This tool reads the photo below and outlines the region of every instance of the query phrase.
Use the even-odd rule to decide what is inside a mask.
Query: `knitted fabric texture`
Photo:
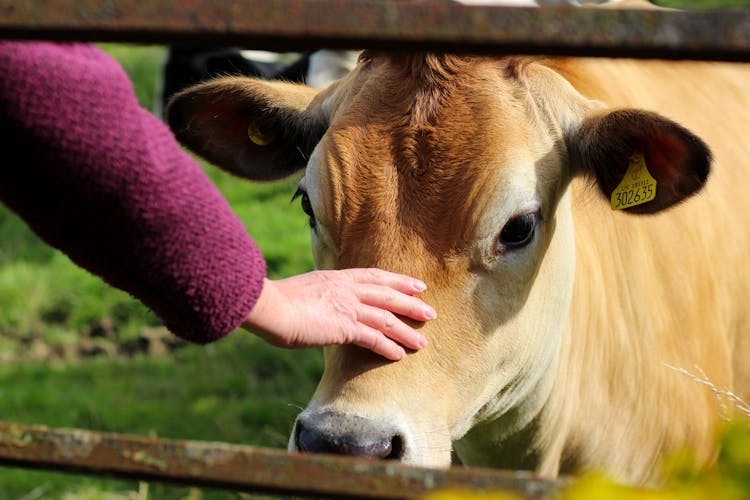
[[[43,240],[67,254],[77,264],[100,276],[108,283],[132,294],[155,312],[171,331],[182,338],[201,343],[217,340],[239,326],[252,309],[262,288],[266,268],[262,255],[226,202],[195,161],[182,151],[166,126],[138,105],[131,84],[121,67],[102,51],[90,45],[35,42],[0,42],[0,141],[3,147],[3,159],[0,163],[0,200],[20,215]]]

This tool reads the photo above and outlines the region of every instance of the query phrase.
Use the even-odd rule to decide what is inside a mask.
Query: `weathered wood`
[[[251,492],[334,498],[390,499],[414,497],[442,489],[480,491],[510,491],[529,498],[543,498],[558,490],[565,482],[540,479],[527,472],[512,472],[483,469],[455,468],[448,470],[437,470],[405,466],[397,462],[366,460],[337,456],[290,454],[283,451],[222,443],[174,440],[96,432],[78,429],[57,429],[0,422],[0,464],[90,475],[105,475],[123,478],[220,488]]]
[[[175,44],[239,46],[256,49],[355,48],[418,49],[479,52],[682,59],[750,60],[750,11],[741,9],[718,11],[684,12],[623,10],[619,11],[569,7],[521,8],[486,6],[468,6],[446,0],[212,0],[158,1],[124,0],[93,1],[87,0],[0,0],[0,37]]]

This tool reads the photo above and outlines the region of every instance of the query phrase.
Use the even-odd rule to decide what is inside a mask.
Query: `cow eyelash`
[[[301,201],[301,206],[304,213],[308,215],[309,219],[309,226],[314,230],[316,226],[316,221],[315,217],[314,212],[311,205],[308,194],[304,189],[298,188],[292,197],[291,202],[294,202],[298,197]]]

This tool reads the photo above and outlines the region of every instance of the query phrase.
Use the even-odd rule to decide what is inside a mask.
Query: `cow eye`
[[[516,216],[510,219],[502,229],[498,238],[498,242],[500,246],[499,250],[510,250],[520,248],[527,245],[533,239],[539,218],[538,212],[532,212]]]
[[[308,194],[304,189],[298,188],[292,198],[292,202],[298,198],[299,198],[301,202],[301,206],[304,213],[308,215],[309,219],[309,223],[310,227],[314,229],[316,225],[316,221],[315,217],[310,201]]]

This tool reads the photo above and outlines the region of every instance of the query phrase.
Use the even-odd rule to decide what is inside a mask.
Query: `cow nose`
[[[400,460],[403,454],[403,439],[399,435],[376,423],[360,417],[339,415],[327,413],[303,420],[297,421],[295,441],[298,451],[313,453],[324,453],[372,458]]]

